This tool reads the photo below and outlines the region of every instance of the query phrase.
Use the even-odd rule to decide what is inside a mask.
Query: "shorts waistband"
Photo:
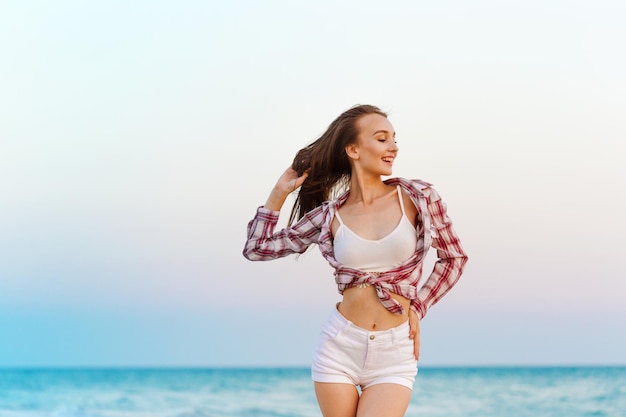
[[[351,335],[358,338],[365,337],[371,340],[384,341],[392,341],[396,340],[397,336],[407,337],[409,333],[409,324],[408,319],[403,323],[393,328],[382,330],[368,330],[355,325],[355,324],[346,318],[339,312],[337,307],[335,307],[328,320],[334,328],[341,329],[342,333]]]

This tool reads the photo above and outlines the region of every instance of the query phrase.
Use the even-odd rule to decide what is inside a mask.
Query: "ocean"
[[[0,369],[0,417],[31,417],[40,416],[73,417],[320,417],[309,372],[307,368],[227,369],[199,369]],[[422,367],[419,371],[411,403],[405,416],[441,417],[576,417],[599,416],[626,417],[626,367]]]

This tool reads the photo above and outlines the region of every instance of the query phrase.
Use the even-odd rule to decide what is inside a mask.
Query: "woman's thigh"
[[[359,402],[359,394],[356,387],[352,384],[336,383],[325,383],[315,382],[315,391],[320,408],[324,417],[355,417],[357,414],[357,406]]]
[[[382,416],[389,417],[400,417],[404,416],[409,404],[411,398],[412,390],[400,384],[383,383],[369,386],[363,391],[359,400],[356,417],[378,417]]]

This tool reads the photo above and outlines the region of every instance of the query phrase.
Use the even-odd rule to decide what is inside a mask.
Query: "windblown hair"
[[[348,188],[351,178],[351,164],[345,150],[346,146],[355,142],[359,133],[355,123],[360,117],[370,114],[379,114],[387,118],[387,114],[374,105],[357,105],[344,112],[335,119],[318,139],[298,152],[293,161],[292,167],[300,176],[308,169],[308,176],[302,185],[294,203],[289,220],[290,225],[301,218],[304,214]]]

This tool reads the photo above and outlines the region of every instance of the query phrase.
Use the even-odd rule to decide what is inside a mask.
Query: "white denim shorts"
[[[370,386],[383,383],[393,383],[402,385],[412,389],[417,373],[417,363],[413,354],[413,342],[409,337],[409,325],[408,321],[394,328],[380,331],[371,331],[358,327],[348,320],[335,308],[322,328],[319,342],[315,352],[312,367],[312,378],[314,382],[331,383],[346,383],[359,386],[362,390]]]

